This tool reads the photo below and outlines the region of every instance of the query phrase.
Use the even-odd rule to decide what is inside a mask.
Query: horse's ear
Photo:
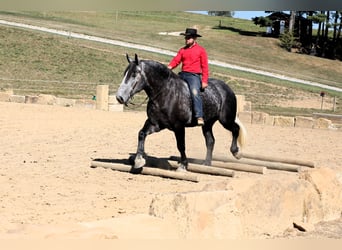
[[[138,55],[136,53],[135,55],[135,64],[138,65],[139,63]]]
[[[126,57],[128,62],[130,63],[131,61],[131,59],[130,59],[128,54],[126,52]]]

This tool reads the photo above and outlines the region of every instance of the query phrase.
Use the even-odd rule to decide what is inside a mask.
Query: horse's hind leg
[[[240,158],[239,153],[239,148],[237,144],[238,136],[239,138],[240,129],[239,125],[235,122],[233,122],[232,126],[231,124],[231,129],[230,129],[232,133],[232,141],[231,145],[230,150],[234,157],[238,159]]]
[[[160,128],[152,124],[151,124],[149,120],[146,120],[144,125],[142,129],[139,131],[138,136],[138,144],[136,156],[134,162],[134,166],[132,166],[136,169],[142,168],[145,165],[146,161],[144,157],[145,153],[144,148],[146,136],[152,133],[161,131],[160,130]]]
[[[238,159],[240,158],[239,153],[239,148],[237,143],[240,131],[240,126],[234,121],[226,122],[228,121],[220,120],[220,122],[223,126],[226,129],[232,132],[232,141],[231,145],[230,150],[234,157]]]
[[[213,124],[209,124],[209,122],[206,122],[204,126],[202,126],[202,132],[205,138],[206,147],[207,149],[206,157],[204,163],[204,165],[211,166],[213,150],[214,149],[215,139],[213,134],[212,129]]]

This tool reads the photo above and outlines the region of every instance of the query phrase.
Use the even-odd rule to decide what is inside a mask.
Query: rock
[[[172,222],[177,229],[180,238],[191,239],[209,238],[220,239],[268,238],[278,235],[282,235],[290,228],[295,227],[304,231],[313,230],[313,225],[323,220],[332,220],[340,217],[342,209],[342,187],[336,173],[329,169],[311,169],[295,176],[286,175],[291,178],[275,179],[271,175],[253,179],[235,179],[226,184],[220,183],[221,190],[217,191],[207,188],[201,192],[182,193],[162,195],[157,195],[151,202],[149,214]]]
[[[341,172],[336,172],[331,169],[327,168],[320,168],[318,169],[314,169],[309,171],[305,171],[301,174],[300,178],[306,180],[311,184],[319,198],[320,202],[320,207],[322,216],[319,221],[324,220],[333,220],[340,217],[342,212],[342,183],[340,178]]]
[[[9,97],[9,101],[12,102],[21,103],[25,103],[25,96],[17,95],[12,95]]]
[[[248,101],[245,101],[243,108],[243,111],[247,111],[251,112],[252,110],[252,102]]]
[[[304,232],[313,231],[315,230],[315,226],[311,223],[308,223],[300,221],[294,221],[293,224],[294,228],[298,229],[300,231]]]
[[[40,104],[50,105],[54,105],[56,104],[56,100],[57,98],[55,96],[51,95],[44,94],[40,94],[39,96],[38,94],[38,99],[37,103]]]
[[[250,124],[252,121],[252,112],[248,111],[242,111],[244,112],[240,112],[239,111],[238,116],[240,120],[240,121]]]
[[[220,238],[231,239],[242,238],[243,234],[242,226],[238,212],[234,204],[233,199],[234,195],[232,191],[227,190],[223,191],[218,191],[196,192],[179,194],[161,195],[157,195],[152,201],[149,214],[172,222],[177,227],[179,235],[179,238],[194,239],[213,238]]]
[[[274,116],[268,115],[270,116],[266,116],[265,123],[265,125],[274,126]]]
[[[13,94],[13,90],[1,90],[0,93],[0,101],[4,101],[6,102],[10,101],[10,95],[11,97],[14,93]]]
[[[309,128],[313,128],[314,122],[313,118],[309,117],[297,116],[295,118],[295,127]]]
[[[248,238],[259,238],[265,235],[278,235],[283,233],[288,228],[293,226],[293,219],[302,220],[303,214],[303,205],[306,198],[312,191],[311,187],[308,183],[302,182],[297,179],[279,180],[268,178],[270,179],[260,180],[255,182],[245,190],[242,190],[236,203],[239,211],[243,225],[245,235],[244,236]],[[314,196],[312,198],[312,203],[319,204],[318,197]]]
[[[319,118],[315,120],[314,123],[314,128],[325,129],[327,129],[332,126],[332,124],[331,120],[330,120],[323,118]]]
[[[25,96],[25,103],[33,104],[38,102],[38,96]]]
[[[108,100],[108,111],[123,111],[124,109],[123,105],[118,103],[116,99],[116,96],[114,95],[109,95]]]
[[[280,116],[275,116],[274,119],[274,126],[289,127],[294,127],[294,117]]]
[[[123,109],[123,105],[119,104],[109,104],[108,107],[108,111],[115,111],[119,112],[123,111],[124,107]]]
[[[72,99],[62,98],[56,98],[56,105],[67,107],[74,107],[76,104],[76,100]]]
[[[244,111],[245,100],[245,96],[243,95],[236,95],[237,105],[237,113],[240,112]]]
[[[266,121],[269,115],[269,114],[262,112],[261,112],[256,111],[252,112],[252,124],[265,124]]]

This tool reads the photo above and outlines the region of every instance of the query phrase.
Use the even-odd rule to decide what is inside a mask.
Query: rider
[[[185,33],[179,33],[185,37],[185,46],[180,49],[177,54],[170,62],[168,66],[169,69],[173,69],[182,63],[182,71],[178,74],[182,79],[188,83],[190,90],[193,102],[195,116],[197,120],[197,124],[200,126],[204,125],[203,114],[203,106],[201,97],[199,94],[199,92],[204,90],[208,85],[208,77],[209,73],[208,66],[208,57],[205,49],[196,42],[197,37],[201,37],[201,35],[197,34],[197,30],[193,28],[187,28]]]

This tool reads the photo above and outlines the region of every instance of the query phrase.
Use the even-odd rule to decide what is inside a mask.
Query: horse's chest
[[[156,105],[150,105],[148,108],[148,115],[151,121],[154,121],[154,123],[162,124],[167,127],[172,127],[174,124],[179,123],[186,124],[191,122],[192,113],[191,112],[191,106],[189,103],[181,101],[176,102],[174,101],[170,101],[162,104]]]

